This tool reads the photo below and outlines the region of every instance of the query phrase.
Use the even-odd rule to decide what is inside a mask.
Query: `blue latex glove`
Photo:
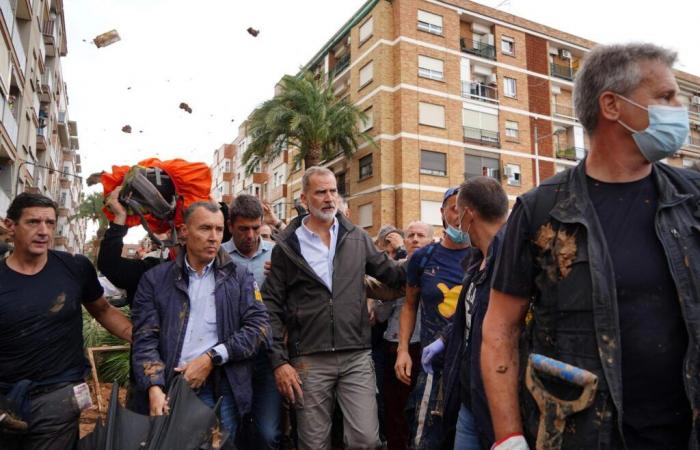
[[[424,348],[422,352],[421,363],[423,368],[426,373],[433,374],[432,361],[435,357],[444,351],[445,345],[442,339],[439,338],[435,341]]]

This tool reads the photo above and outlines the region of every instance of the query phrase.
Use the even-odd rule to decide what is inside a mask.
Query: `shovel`
[[[537,437],[536,446],[537,450],[557,450],[561,448],[566,420],[569,416],[590,407],[594,400],[597,389],[598,377],[591,372],[539,354],[531,354],[529,358],[525,378],[526,386],[538,405],[541,414]],[[549,393],[538,376],[537,371],[582,388],[581,396],[573,400],[563,400]]]

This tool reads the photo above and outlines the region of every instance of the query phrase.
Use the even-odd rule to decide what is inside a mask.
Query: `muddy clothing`
[[[8,267],[5,260],[0,261],[0,382],[12,384],[25,379],[37,382],[71,372],[82,373],[87,364],[83,351],[82,318],[81,305],[99,300],[103,293],[94,268],[85,256],[49,250],[47,264],[36,275],[26,275],[16,272]],[[78,378],[70,381],[80,381],[82,377]]]
[[[404,270],[395,262],[390,260],[385,253],[377,251],[367,233],[356,227],[339,213],[337,217],[339,227],[332,274],[332,289],[320,278],[302,256],[296,232],[305,216],[295,218],[278,236],[277,244],[272,251],[272,268],[262,288],[263,300],[269,311],[273,332],[272,347],[268,354],[274,368],[289,362],[294,357],[324,352],[370,349],[371,345],[369,320],[366,299],[364,275],[368,274],[389,286],[398,289],[405,281]]]
[[[162,262],[160,258],[148,257],[141,259],[122,258],[123,240],[129,229],[126,225],[119,225],[111,222],[100,244],[97,262],[97,266],[100,272],[107,277],[108,280],[118,288],[126,290],[129,306],[131,304],[140,280],[144,273]]]
[[[676,400],[664,401],[657,416],[649,416],[648,411],[657,411],[657,402],[649,398],[665,392],[676,396],[676,386],[644,386],[643,376],[660,377],[656,359],[664,349],[649,349],[644,345],[670,345],[662,363],[676,366],[676,372],[668,374],[676,385],[682,382],[692,409],[700,408],[700,286],[697,282],[700,277],[700,174],[655,162],[651,176],[652,188],[644,181],[630,188],[617,186],[612,188],[631,192],[616,192],[624,197],[620,205],[609,189],[600,195],[599,186],[589,187],[583,163],[542,183],[540,187],[520,197],[509,219],[506,235],[497,264],[493,288],[507,294],[532,299],[531,318],[521,347],[521,371],[529,353],[540,353],[590,371],[598,375],[598,390],[592,406],[568,419],[563,438],[563,448],[605,448],[626,445],[631,447],[643,442],[652,447],[671,448],[678,444],[688,448],[688,434],[671,436],[683,432],[684,411],[670,424],[668,415],[677,413]],[[535,440],[540,411],[523,385],[521,405],[525,430],[530,443]],[[560,398],[576,396],[579,391],[566,384],[548,380],[546,387]],[[690,448],[699,448],[697,423],[690,434]],[[677,361],[679,354],[686,354],[682,373]],[[635,261],[628,267],[616,267],[623,261]],[[668,273],[672,281],[671,293],[666,289]],[[688,331],[687,344],[683,338],[683,327]],[[639,393],[640,386],[655,392]],[[637,247],[626,254],[623,247]],[[683,317],[682,325],[678,320],[678,309]],[[601,225],[601,220],[618,221]],[[664,292],[656,291],[658,282]],[[665,268],[654,263],[664,261]],[[634,434],[630,427],[639,427]]]
[[[632,183],[602,183],[587,176],[587,187],[605,236],[608,249],[613,263],[619,315],[624,419],[623,426],[625,442],[630,448],[653,447],[658,448],[686,448],[691,425],[691,413],[683,383],[683,360],[688,344],[688,336],[683,320],[676,290],[661,243],[656,236],[654,217],[658,204],[658,192],[650,176]]]
[[[177,260],[158,265],[143,276],[135,296],[132,309],[133,333],[134,340],[132,362],[139,387],[146,390],[152,385],[168,386],[174,374],[174,370],[180,358],[189,317],[190,301],[188,294],[188,276],[184,261],[184,251],[180,251]],[[270,335],[268,316],[264,305],[256,299],[254,277],[245,268],[236,266],[225,251],[221,249],[214,262],[216,321],[219,343],[224,344],[228,352],[229,360],[223,367],[226,378],[233,390],[237,408],[240,414],[245,414],[250,410],[252,359],[261,344],[267,343]]]

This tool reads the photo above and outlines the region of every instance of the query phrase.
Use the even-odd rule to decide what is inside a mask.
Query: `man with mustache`
[[[336,398],[343,413],[344,423],[344,439],[347,449],[374,449],[380,445],[376,395],[376,382],[370,352],[370,330],[364,280],[365,275],[373,276],[390,287],[399,288],[405,281],[404,271],[384,253],[377,250],[368,234],[352,224],[337,209],[339,201],[335,176],[329,169],[311,166],[303,175],[301,199],[308,207],[310,213],[296,218],[278,236],[272,255],[272,266],[263,288],[263,299],[269,311],[273,332],[273,343],[269,353],[279,391],[296,406],[299,450],[330,448],[330,429],[333,405]]]

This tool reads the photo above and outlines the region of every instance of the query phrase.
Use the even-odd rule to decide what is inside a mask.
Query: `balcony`
[[[17,104],[13,107],[2,98],[3,111],[2,112],[2,122],[5,129],[8,134],[13,145],[17,146],[18,130],[18,123],[17,119],[14,114],[15,114],[15,109],[19,108]]]
[[[26,59],[27,59],[24,47],[19,34],[19,31],[16,26],[12,36],[12,42],[19,64],[21,73],[24,74],[26,69]]]
[[[36,146],[37,150],[46,150],[47,146],[47,127],[42,127],[44,128],[37,128],[37,135]]]
[[[571,106],[554,103],[552,103],[552,116],[558,116],[563,117],[569,119],[578,121],[575,115],[575,109]]]
[[[556,77],[561,78],[566,80],[573,81],[576,71],[568,66],[564,66],[552,63],[550,63],[550,75]]]
[[[67,116],[66,111],[58,111],[58,132],[60,141],[62,146],[67,147],[70,139],[68,126],[67,121]]]
[[[275,187],[270,188],[268,201],[275,201],[281,198],[285,198],[287,195],[287,184],[282,184]]]
[[[587,152],[586,148],[576,147],[568,147],[570,148],[557,149],[555,154],[557,159],[563,159],[576,162],[582,160]]]
[[[335,66],[331,69],[329,79],[333,79],[349,67],[350,63],[350,54],[348,53],[342,57],[336,62]]]
[[[499,132],[486,130],[477,128],[468,127],[464,126],[463,129],[463,138],[464,142],[476,143],[480,145],[494,147],[500,147]]]
[[[460,46],[462,52],[470,53],[487,59],[496,60],[496,50],[493,45],[487,44],[477,40],[471,40],[471,46],[467,45],[468,41],[464,38],[460,38]]]
[[[490,103],[498,103],[498,94],[496,88],[479,82],[469,81],[465,82],[462,82],[462,97]]]
[[[14,24],[15,16],[12,3],[17,0],[12,1],[10,0],[0,0],[0,10],[4,19],[6,26],[7,30],[12,30]]]
[[[700,104],[689,104],[688,107],[689,116],[691,120],[700,121]]]
[[[42,74],[41,78],[42,96],[41,100],[45,102],[49,102],[51,98],[51,94],[53,91],[53,70],[47,69],[45,73]]]
[[[56,29],[55,20],[48,20],[44,25],[42,32],[43,36],[43,40],[46,47],[46,56],[56,56],[56,43],[57,39],[55,33]]]

